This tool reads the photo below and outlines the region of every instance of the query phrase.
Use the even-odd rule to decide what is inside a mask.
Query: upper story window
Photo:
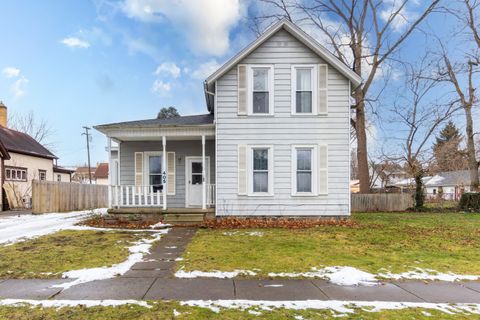
[[[248,79],[249,96],[248,101],[248,114],[257,115],[273,115],[273,94],[274,90],[273,79],[273,66],[267,65],[250,65],[248,71],[249,76]]]
[[[61,176],[61,174],[57,174],[57,181],[60,182],[62,181]]]
[[[46,179],[46,174],[47,176],[46,170],[39,170],[39,180],[41,181],[45,181]]]
[[[27,181],[27,170],[26,168],[14,167],[5,167],[5,180],[10,181]]]
[[[317,98],[317,91],[314,89],[317,88],[317,65],[294,65],[292,68],[291,80],[292,78],[292,114],[317,114],[316,102]]]

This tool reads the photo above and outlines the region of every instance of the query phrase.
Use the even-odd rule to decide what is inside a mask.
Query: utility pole
[[[89,142],[91,136],[89,132],[89,130],[92,128],[85,126],[84,125],[85,132],[81,134],[86,136],[87,149],[88,161],[88,169],[89,179],[89,183],[92,184],[91,170],[90,159]]]

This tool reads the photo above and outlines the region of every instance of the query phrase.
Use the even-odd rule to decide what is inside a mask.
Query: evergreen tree
[[[468,159],[465,150],[460,147],[463,140],[463,137],[458,129],[452,121],[449,121],[439,133],[433,146],[433,150],[435,158],[435,166],[437,171],[447,171],[464,170],[468,168]]]
[[[157,119],[166,119],[173,118],[181,116],[180,115],[176,108],[172,106],[171,106],[167,108],[165,107],[161,109],[157,116]]]

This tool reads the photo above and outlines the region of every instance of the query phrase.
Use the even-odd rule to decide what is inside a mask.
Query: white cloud
[[[63,43],[63,44],[71,48],[86,48],[90,47],[90,44],[87,42],[76,37],[67,37],[60,41]]]
[[[399,9],[405,1],[395,0],[385,0],[384,3],[384,9],[380,12],[380,16],[383,21],[386,22],[398,11],[398,12],[391,22],[391,26],[395,32],[400,32],[407,26],[410,19],[412,18],[416,18],[416,14],[407,10],[406,5]],[[414,4],[419,4],[413,1]]]
[[[26,88],[25,88],[29,81],[28,79],[23,76],[14,82],[10,88],[15,98],[19,98],[25,95],[26,93]]]
[[[171,84],[158,79],[156,80],[155,80],[152,86],[152,92],[156,93],[161,94],[168,92],[171,90]]]
[[[211,60],[209,61],[199,65],[200,66],[190,74],[192,78],[202,80],[204,80],[214,72],[221,66],[216,60]]]
[[[158,22],[169,21],[183,34],[189,42],[193,50],[203,54],[222,55],[226,53],[229,48],[229,31],[236,25],[240,19],[242,14],[242,7],[239,0],[224,0],[220,1],[216,0],[179,0],[175,1],[155,0],[125,0],[122,6],[122,9],[128,17],[140,20],[146,22]]]
[[[172,77],[177,78],[180,76],[181,70],[175,63],[171,62],[166,62],[159,65],[154,73],[156,75],[160,75],[166,73],[166,74],[170,74]]]
[[[7,78],[14,78],[19,76],[20,74],[20,69],[13,67],[5,67],[2,71],[3,75]]]

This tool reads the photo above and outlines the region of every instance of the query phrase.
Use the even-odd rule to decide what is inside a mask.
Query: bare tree
[[[459,2],[462,5],[447,11],[460,22],[462,33],[467,34],[467,41],[473,40],[474,48],[470,48],[470,52],[464,55],[463,61],[459,62],[455,62],[452,57],[456,56],[448,51],[442,40],[438,37],[440,57],[440,61],[438,73],[443,76],[445,80],[451,83],[458,98],[458,102],[463,109],[465,116],[468,163],[470,174],[470,186],[472,191],[479,191],[479,172],[478,174],[479,163],[476,158],[473,123],[472,110],[478,101],[476,94],[476,86],[473,79],[475,75],[479,71],[480,57],[480,45],[479,26],[477,20],[477,16],[480,4],[476,1],[463,0]],[[462,52],[466,49],[463,45]],[[456,34],[450,36],[455,38]]]
[[[47,121],[43,119],[38,119],[35,115],[33,111],[25,113],[12,113],[8,119],[8,123],[10,128],[29,135],[37,141],[43,145],[48,148],[52,148],[55,146],[51,140],[54,134],[54,131]]]
[[[355,114],[350,121],[355,131],[357,146],[358,176],[360,183],[360,193],[369,193],[369,177],[366,128],[366,103],[376,100],[371,91],[372,85],[381,68],[418,26],[437,6],[440,0],[431,0],[419,14],[409,18],[405,14],[407,6],[412,0],[385,1],[379,0],[353,0],[349,1],[327,0],[314,0],[307,2],[292,0],[261,0],[266,9],[253,20],[253,29],[258,33],[262,28],[262,24],[273,20],[285,18],[318,31],[335,55],[344,63],[351,66],[356,73],[364,78],[364,82],[354,91],[355,104],[354,108]],[[405,27],[399,30],[401,25]]]
[[[396,98],[391,111],[395,117],[392,119],[398,127],[397,132],[403,132],[406,134],[400,138],[401,144],[401,152],[391,158],[405,162],[405,167],[410,177],[414,178],[416,186],[415,197],[415,205],[418,209],[423,206],[423,179],[427,165],[433,158],[432,150],[430,146],[431,139],[443,123],[449,119],[458,108],[455,103],[444,103],[446,97],[436,94],[431,94],[434,90],[438,90],[442,83],[441,79],[436,79],[431,77],[433,65],[425,56],[418,65],[406,65],[406,77],[405,84]]]

